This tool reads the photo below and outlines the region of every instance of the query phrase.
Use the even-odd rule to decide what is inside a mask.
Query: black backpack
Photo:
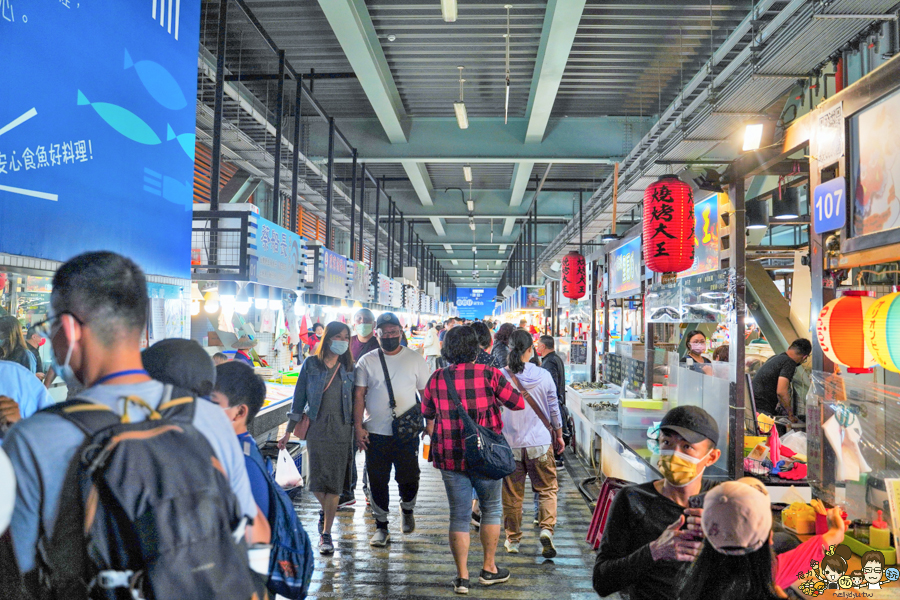
[[[42,532],[38,545],[38,585],[42,598],[114,600],[224,599],[247,600],[254,596],[239,507],[224,470],[207,439],[192,425],[196,400],[190,395],[172,397],[172,386],[166,386],[166,392],[157,410],[135,397],[124,398],[124,403],[143,407],[149,414],[147,420],[133,424],[103,405],[76,399],[44,409],[75,423],[87,436],[68,468],[54,532]]]

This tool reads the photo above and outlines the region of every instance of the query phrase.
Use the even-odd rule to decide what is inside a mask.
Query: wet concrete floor
[[[448,543],[447,531],[449,515],[444,487],[439,472],[428,463],[421,462],[422,474],[416,512],[417,530],[406,537],[401,531],[397,489],[392,481],[390,527],[392,542],[385,548],[371,548],[368,542],[374,530],[374,518],[366,506],[362,490],[361,469],[355,508],[339,511],[332,533],[337,552],[332,556],[320,556],[316,550],[316,565],[309,598],[365,599],[369,598],[416,599],[455,597],[451,583],[456,573]],[[475,598],[545,600],[593,600],[597,598],[591,587],[591,572],[594,554],[584,539],[592,515],[577,488],[577,482],[567,470],[561,468],[557,531],[554,537],[559,556],[549,561],[540,555],[539,529],[532,526],[532,508],[527,500],[523,522],[524,534],[519,555],[509,555],[502,546],[505,537],[502,532],[497,554],[497,564],[510,569],[512,578],[506,583],[486,587],[476,583],[482,557],[481,543],[473,527],[469,563],[471,582],[469,596]],[[311,494],[305,493],[297,506],[299,516],[314,546],[318,543],[317,526],[319,505]],[[362,455],[357,455],[360,469],[363,463]]]

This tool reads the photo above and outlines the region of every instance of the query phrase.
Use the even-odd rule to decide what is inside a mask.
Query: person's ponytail
[[[525,364],[523,360],[523,355],[532,347],[533,343],[532,337],[528,332],[521,330],[517,330],[512,333],[508,342],[509,346],[508,365],[511,372],[515,374],[519,374],[523,372],[525,368]]]

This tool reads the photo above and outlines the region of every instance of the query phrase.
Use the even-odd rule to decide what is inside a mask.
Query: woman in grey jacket
[[[318,346],[316,354],[308,357],[302,366],[297,382],[286,434],[278,444],[283,447],[298,423],[308,427],[305,435],[310,463],[310,478],[308,488],[321,504],[324,516],[318,548],[321,554],[332,554],[334,550],[331,529],[353,456],[353,430],[352,397],[354,376],[350,345],[350,328],[341,322],[332,322],[327,325],[322,341]]]
[[[508,367],[500,370],[511,383],[526,399],[526,410],[515,412],[503,409],[504,436],[513,450],[516,461],[516,471],[503,480],[503,519],[507,537],[504,548],[510,553],[518,553],[521,539],[522,509],[526,475],[531,479],[533,491],[539,494],[538,518],[541,530],[540,537],[543,558],[554,558],[557,553],[552,539],[557,519],[557,498],[558,486],[555,455],[564,449],[560,411],[554,382],[548,371],[536,366],[529,361],[534,352],[532,337],[527,331],[517,330],[510,336],[509,345]]]

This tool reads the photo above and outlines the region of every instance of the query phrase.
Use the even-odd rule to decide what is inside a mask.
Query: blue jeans
[[[468,532],[470,528],[472,495],[474,491],[478,498],[481,512],[481,526],[492,525],[500,525],[502,520],[502,480],[493,480],[469,473],[441,470],[442,477],[448,497],[450,512],[449,532]]]

